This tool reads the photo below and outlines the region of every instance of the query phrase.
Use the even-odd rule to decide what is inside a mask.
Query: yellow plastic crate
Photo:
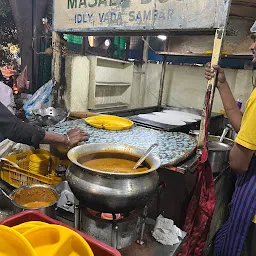
[[[66,167],[68,166],[70,162],[65,160],[61,160],[56,157],[52,156],[48,151],[44,150],[33,150],[35,151],[30,151],[18,154],[15,154],[4,158],[18,165],[19,169],[7,161],[1,159],[1,178],[8,183],[16,188],[27,185],[34,184],[42,184],[55,185],[63,181],[63,177],[57,177],[55,174],[55,170],[58,165],[62,165]],[[47,154],[51,156],[52,161],[52,165],[48,175],[44,176],[39,174],[30,172],[29,169],[29,156],[36,153],[39,154]]]

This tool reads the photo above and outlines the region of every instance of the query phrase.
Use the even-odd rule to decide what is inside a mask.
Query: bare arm
[[[221,67],[217,66],[212,67],[215,69],[211,69],[210,64],[209,62],[205,70],[205,75],[206,79],[210,80],[214,75],[215,72],[218,71],[218,80],[217,87],[219,91],[223,104],[226,114],[232,126],[236,132],[237,134],[239,131],[241,126],[242,118],[242,114],[236,103],[236,102],[230,89],[230,87],[226,79],[224,71]]]
[[[68,147],[68,141],[67,136],[60,134],[58,134],[46,132],[45,135],[45,136],[41,142],[39,143],[44,144],[48,144],[53,143],[67,145]]]
[[[65,135],[59,134],[46,132],[45,135],[45,136],[41,142],[41,144],[61,144],[63,145],[72,147],[77,145],[80,142],[88,140],[89,136],[87,133],[82,131],[82,130],[76,128],[71,130]]]
[[[225,111],[230,123],[234,129],[236,133],[238,133],[240,129],[242,120],[242,114],[240,110],[237,105],[229,86],[227,82],[224,83],[219,85],[218,88],[223,104]]]
[[[231,150],[229,157],[229,162],[231,169],[238,173],[242,173],[247,171],[249,167],[254,151],[251,150],[244,147],[243,146],[236,143],[235,143]]]
[[[15,142],[21,143],[37,147],[41,144],[61,144],[72,147],[83,141],[88,140],[89,136],[87,133],[79,129],[73,129],[68,132],[67,136],[53,133],[46,132],[41,128],[22,121],[15,116],[0,102],[0,133],[2,137],[7,138]]]

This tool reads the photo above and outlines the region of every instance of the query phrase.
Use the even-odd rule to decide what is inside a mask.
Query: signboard
[[[149,31],[182,30],[206,30],[219,28],[225,26],[229,12],[231,0],[54,0],[53,25],[55,31],[63,32],[72,31],[90,32],[115,31],[123,32],[136,31]]]

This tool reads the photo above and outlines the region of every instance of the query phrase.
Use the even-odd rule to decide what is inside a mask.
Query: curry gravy
[[[49,206],[51,203],[49,202],[42,202],[36,201],[34,202],[30,202],[22,205],[25,207],[30,208],[40,208]]]
[[[122,154],[113,152],[104,152],[100,153],[90,154],[81,158],[79,162],[84,166],[88,168],[106,172],[117,173],[138,173],[146,171],[151,168],[149,164],[145,162],[139,167],[135,170],[133,170],[133,168],[136,162],[139,158],[138,156],[134,156],[126,154]]]

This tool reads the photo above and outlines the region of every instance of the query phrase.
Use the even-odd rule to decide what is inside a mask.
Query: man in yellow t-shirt
[[[235,140],[235,142],[243,147],[252,151],[256,151],[256,89],[254,89],[249,98],[246,104],[245,112],[243,116],[241,126],[238,135]],[[250,152],[250,154],[248,155],[250,155],[254,152]]]
[[[225,76],[224,70],[218,66],[211,68],[208,64],[205,71],[205,77],[209,80],[213,77],[215,72],[218,71],[218,81],[217,85],[224,107],[225,111],[230,123],[238,134],[236,138],[235,143],[230,152],[229,161],[231,169],[237,173],[236,187],[230,204],[230,215],[227,221],[216,234],[216,238],[214,243],[215,253],[218,256],[247,256],[256,255],[255,241],[249,241],[248,235],[254,227],[253,221],[256,210],[256,158],[254,154],[256,150],[256,89],[254,89],[247,102],[244,114],[243,115],[237,105]],[[253,63],[256,63],[256,20],[251,29],[251,37],[253,41],[250,47],[253,55]]]

